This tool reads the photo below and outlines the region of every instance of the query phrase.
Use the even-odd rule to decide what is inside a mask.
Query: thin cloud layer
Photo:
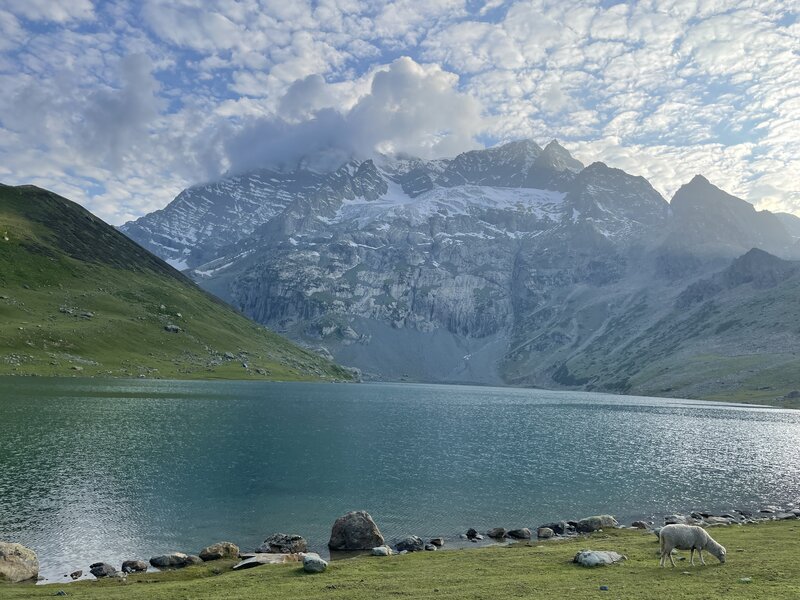
[[[796,141],[800,136],[800,25],[795,5],[787,0],[714,0],[645,0],[630,4],[595,0],[532,0],[475,2],[438,0],[379,3],[368,0],[173,0],[56,2],[9,0],[0,7],[0,182],[41,184],[75,199],[115,224],[164,206],[184,187],[232,171],[271,165],[289,165],[312,156],[322,163],[379,151],[402,151],[429,158],[522,137],[545,140],[556,136],[584,162],[599,160],[646,177],[668,197],[697,172],[760,207],[800,213],[800,159]]]

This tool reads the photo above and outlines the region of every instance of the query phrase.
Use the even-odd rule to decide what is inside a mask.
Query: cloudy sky
[[[542,144],[555,137],[584,162],[600,161],[646,177],[667,197],[696,173],[762,208],[800,213],[800,18],[795,0],[581,0],[401,0],[393,3],[373,0],[1,0],[0,5],[0,181],[10,184],[35,183],[74,199],[115,225],[166,205],[183,187],[219,177],[222,173],[288,161],[333,147],[355,155],[398,151],[434,158],[527,136]]]

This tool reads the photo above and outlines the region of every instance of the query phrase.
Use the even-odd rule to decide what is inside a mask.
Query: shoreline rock
[[[384,538],[371,516],[365,511],[354,511],[341,516],[334,522],[328,544],[329,550],[367,550],[384,544]]]
[[[39,564],[37,555],[34,551],[18,543],[0,542],[0,580],[6,580],[12,583],[17,583],[37,579],[39,572]]]

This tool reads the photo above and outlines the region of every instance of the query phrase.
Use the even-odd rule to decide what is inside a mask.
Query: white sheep
[[[726,549],[718,543],[702,528],[698,526],[677,524],[663,526],[659,533],[660,545],[660,566],[664,567],[668,556],[673,567],[675,563],[671,553],[673,549],[690,550],[690,564],[694,566],[693,558],[695,549],[699,551],[700,561],[704,566],[703,549],[707,550],[718,559],[721,563],[725,563],[726,557]]]

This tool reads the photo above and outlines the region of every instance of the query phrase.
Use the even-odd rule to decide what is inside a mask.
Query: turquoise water
[[[599,394],[437,385],[365,384],[360,385],[1,378],[0,383],[0,539],[18,541],[38,551],[44,576],[60,581],[65,573],[101,560],[113,563],[175,550],[195,553],[210,543],[228,539],[249,550],[273,532],[299,533],[324,555],[332,521],[349,510],[369,510],[388,540],[409,534],[455,538],[470,527],[532,527],[548,521],[609,512],[628,520],[697,509],[722,510],[800,499],[800,412],[679,400],[612,396]]]

